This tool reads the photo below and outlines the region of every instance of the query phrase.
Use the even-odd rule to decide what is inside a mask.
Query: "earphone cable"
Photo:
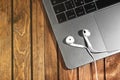
[[[100,80],[98,78],[98,73],[96,61],[93,55],[89,49],[87,47],[86,49],[91,57],[92,57],[94,63],[95,73],[96,80]]]

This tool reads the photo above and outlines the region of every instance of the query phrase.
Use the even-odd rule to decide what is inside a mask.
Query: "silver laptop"
[[[64,41],[66,37],[70,35],[73,36],[74,36],[76,44],[77,43],[83,45],[85,45],[84,39],[78,34],[79,31],[83,29],[88,29],[91,33],[91,37],[90,35],[89,39],[94,49],[101,51],[107,50],[109,50],[107,51],[120,49],[120,0],[43,0],[43,3],[53,30],[55,36],[57,41],[62,55],[66,66],[67,68],[71,69],[93,62],[93,60],[86,50],[87,49],[77,48],[66,45]],[[113,52],[106,53],[97,54],[93,54],[95,58],[95,60],[98,60],[117,53]]]

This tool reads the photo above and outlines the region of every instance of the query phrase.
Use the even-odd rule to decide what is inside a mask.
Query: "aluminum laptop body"
[[[101,51],[108,50],[115,50],[120,49],[120,3],[119,3],[120,1],[114,0],[92,0],[70,0],[43,0],[43,3],[47,14],[53,31],[56,39],[66,66],[67,66],[67,68],[71,69],[84,65],[88,63],[93,62],[93,60],[86,50],[87,49],[77,48],[66,45],[64,41],[66,37],[70,35],[73,36],[74,36],[76,44],[77,43],[83,45],[85,45],[84,39],[78,34],[79,31],[83,29],[87,29],[91,32],[91,36],[89,38],[94,49]],[[95,60],[98,60],[117,53],[113,52],[108,53],[107,51],[107,53],[97,54],[93,54],[95,58]],[[82,5],[82,8],[78,9],[78,11],[84,9],[85,12],[83,13],[78,13],[80,14],[75,13],[75,9],[77,11],[77,1],[79,1],[78,2],[83,1],[78,7],[81,7]],[[74,8],[68,9],[70,8],[64,5],[67,5],[67,1],[73,1],[75,8]],[[61,12],[59,11],[63,9],[62,7],[61,9],[60,6],[65,6],[65,10],[64,10]],[[67,18],[65,19],[63,18],[62,20],[61,16],[58,15],[60,14],[66,17],[67,15]],[[73,15],[70,16],[71,13],[72,15],[72,11],[69,10],[73,10],[75,14],[75,16]],[[91,7],[91,9],[87,10],[86,9],[86,8],[90,8]],[[94,11],[94,7],[92,8],[92,6],[96,7]],[[55,11],[56,8],[59,8],[59,9]],[[104,1],[106,2],[101,2]],[[59,18],[60,20],[57,19]],[[96,2],[98,1],[98,3]],[[89,4],[90,6],[88,6]],[[93,11],[91,10],[93,9]],[[69,3],[68,4],[69,6]],[[73,17],[75,18],[72,18]]]

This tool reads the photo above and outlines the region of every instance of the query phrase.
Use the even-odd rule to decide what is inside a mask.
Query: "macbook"
[[[108,51],[120,49],[120,0],[43,0],[44,7],[48,16],[52,29],[59,47],[64,61],[67,68],[72,69],[89,63],[93,62],[93,60],[92,58],[84,48],[80,48],[72,47],[66,44],[65,41],[66,37],[69,36],[73,36],[75,39],[75,43],[83,45],[85,45],[85,42],[83,38],[79,35],[79,31],[85,29],[89,30],[91,33],[91,37],[90,35],[89,39],[94,49],[99,51],[103,51],[107,50]],[[98,60],[117,53],[113,52],[103,52],[105,53],[93,54],[93,55],[95,58],[95,60]]]

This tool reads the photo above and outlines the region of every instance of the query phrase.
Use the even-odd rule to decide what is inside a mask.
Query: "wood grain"
[[[94,63],[90,63],[92,64],[88,64],[79,68],[78,71],[79,69],[79,79],[82,80],[96,80],[96,76]],[[100,59],[102,60],[98,60],[97,63],[97,67],[98,79],[100,80],[104,80],[105,76],[104,77],[105,74],[104,69],[105,71],[104,67],[105,69],[104,64],[104,59]]]
[[[43,7],[42,0],[13,0],[13,9],[12,8],[12,0],[0,0],[0,80],[96,80],[95,77],[95,73],[94,64],[88,64],[84,66],[77,68],[78,69],[69,70],[66,68],[59,49],[53,34],[50,23],[49,22],[45,11]],[[120,80],[120,54],[116,54],[105,59],[99,60],[97,62],[98,74],[99,80]],[[30,1],[32,1],[32,9],[30,9]],[[11,10],[13,10],[13,13],[14,14],[11,14]],[[12,19],[12,15],[13,15],[13,22]],[[32,18],[32,23],[31,21]]]
[[[116,54],[116,55],[111,56],[107,58],[106,58],[105,62],[106,66],[105,64],[106,68],[106,80],[120,80],[120,54]]]
[[[69,70],[67,69],[65,65],[61,54],[59,49],[58,48],[58,52],[59,56],[58,54],[59,62],[59,80],[78,80],[77,71],[77,69]]]
[[[78,76],[79,80],[93,80],[92,77],[91,68],[91,64],[88,64],[79,68],[78,69]]]
[[[32,21],[33,26],[32,27],[33,36],[32,34],[33,38],[32,36],[33,41],[32,39],[33,43],[32,41],[33,45],[33,80],[45,80],[45,76],[44,69],[45,65],[44,67],[45,63],[44,65],[44,54],[45,56],[44,51],[44,47],[45,49],[44,44],[44,21],[45,23],[44,18],[42,6],[41,2],[42,4],[41,0],[32,0],[32,5],[33,3],[32,10],[33,10],[32,13],[33,17],[32,15],[33,19],[32,17],[33,20]]]
[[[14,80],[31,80],[31,64],[30,60],[31,62],[30,58],[31,54],[30,49],[31,45],[30,47],[31,44],[30,43],[31,39],[30,41],[31,37],[30,39],[30,0],[23,0],[25,1],[17,0],[13,0],[13,18],[14,24],[13,22],[14,38],[13,37],[14,41],[13,39],[14,44],[13,42],[14,46]]]
[[[54,36],[53,37],[52,32],[50,28],[51,27],[48,21],[48,19],[46,16],[45,21],[47,21],[43,24],[45,24],[44,28],[45,26],[45,80],[58,80],[58,66],[57,61],[58,63],[57,58],[57,51],[56,42]]]
[[[11,70],[12,66],[11,65],[11,54],[12,56],[11,49],[12,51],[11,46],[12,46],[11,43],[12,39],[11,41],[11,1],[9,0],[0,0],[0,80],[11,80],[11,75],[12,77]]]
[[[105,64],[104,59],[102,59],[97,61],[96,60],[97,66],[98,78],[100,80],[104,80],[105,76]],[[92,73],[91,71],[92,77],[93,78],[91,79],[96,80],[95,65],[96,64],[92,63],[92,71],[91,69]]]

